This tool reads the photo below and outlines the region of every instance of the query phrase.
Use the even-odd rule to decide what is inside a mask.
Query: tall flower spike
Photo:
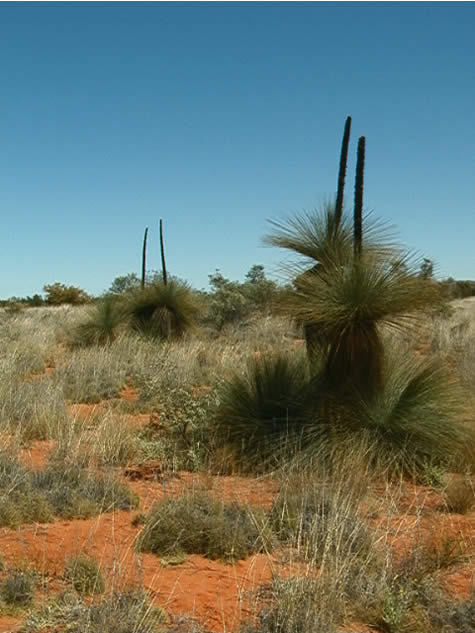
[[[344,189],[347,165],[348,150],[351,126],[351,116],[348,116],[346,120],[343,137],[340,158],[339,170],[337,188],[337,194],[335,208],[335,232],[338,230],[342,215],[343,205]]]
[[[355,256],[360,256],[362,249],[362,232],[363,228],[362,224],[363,204],[364,169],[365,157],[365,137],[363,136],[359,138],[357,152],[357,158],[355,184],[354,205],[354,250]]]

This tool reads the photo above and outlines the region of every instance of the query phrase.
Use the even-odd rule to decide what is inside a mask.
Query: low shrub
[[[230,562],[246,558],[254,552],[261,551],[265,544],[270,540],[266,531],[263,512],[244,507],[234,503],[227,504],[213,499],[206,493],[197,492],[186,494],[179,498],[168,498],[153,506],[150,511],[137,545],[140,551],[152,552],[159,556],[175,556],[182,553],[189,554],[200,554],[211,559],[221,559]]]
[[[27,606],[33,601],[34,595],[34,584],[32,576],[26,572],[19,570],[11,570],[4,581],[0,584],[0,595],[7,605],[16,606]]]
[[[65,571],[65,577],[72,585],[78,593],[89,595],[91,594],[102,593],[105,591],[105,584],[103,576],[95,560],[80,554],[69,559],[66,564]]]
[[[43,605],[38,609],[29,612],[21,629],[21,633],[39,633],[43,631],[68,631],[68,633],[130,633],[164,633],[163,623],[165,618],[162,610],[151,606],[149,599],[143,592],[131,590],[126,592],[115,592],[110,596],[92,604],[86,603],[75,595],[64,594],[55,600]]]

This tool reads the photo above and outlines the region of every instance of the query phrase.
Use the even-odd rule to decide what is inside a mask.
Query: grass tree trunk
[[[340,158],[339,170],[337,188],[337,194],[335,208],[335,232],[337,231],[341,220],[343,209],[344,188],[346,175],[348,150],[351,126],[351,118],[349,115],[346,120],[343,137]]]
[[[146,251],[147,245],[148,227],[145,228],[145,229],[143,241],[142,260],[142,268],[141,285],[141,289],[143,290],[145,286],[146,270]]]
[[[354,250],[355,256],[360,256],[362,249],[362,232],[363,228],[362,224],[363,206],[364,169],[365,157],[365,137],[363,136],[359,138],[357,152],[357,158],[355,184],[354,207]]]
[[[167,285],[168,280],[167,277],[167,273],[165,259],[164,245],[163,236],[163,225],[162,220],[161,218],[159,223],[160,241],[161,256],[162,268],[162,272],[164,285]]]

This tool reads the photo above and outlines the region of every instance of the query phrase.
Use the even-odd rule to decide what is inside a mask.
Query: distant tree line
[[[219,330],[226,325],[243,319],[257,310],[272,310],[278,300],[289,289],[267,278],[263,264],[254,264],[248,271],[243,282],[233,281],[224,276],[219,269],[208,276],[210,290],[193,290],[201,300],[204,310],[203,320],[215,325]],[[65,305],[80,305],[97,300],[77,286],[56,282],[43,286],[43,295],[37,294],[24,297],[13,297],[0,301],[0,306],[35,307]],[[475,296],[475,280],[458,280],[451,277],[437,282],[440,286],[441,294],[446,300],[459,299]],[[139,289],[142,282],[136,273],[128,273],[116,277],[103,295],[121,295]],[[433,278],[434,266],[432,260],[425,258],[421,265],[419,275],[427,279]],[[146,273],[146,284],[152,284],[161,278],[161,273],[155,270]],[[170,274],[171,279],[180,280]]]

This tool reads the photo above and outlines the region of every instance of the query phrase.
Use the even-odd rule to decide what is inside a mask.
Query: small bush
[[[176,388],[166,391],[158,408],[160,423],[158,427],[152,423],[140,431],[138,440],[139,454],[142,460],[157,459],[162,463],[163,467],[173,471],[180,470],[196,471],[204,467],[213,449],[214,439],[211,420],[216,407],[216,395],[213,391],[194,395],[191,389]]]
[[[79,593],[88,595],[98,593],[103,593],[105,589],[105,584],[104,579],[95,560],[83,555],[77,555],[67,561],[65,569],[65,578],[72,583],[75,590]]]
[[[0,586],[0,595],[6,604],[14,606],[24,606],[28,605],[33,601],[34,595],[34,584],[31,575],[23,571],[17,570],[12,570]]]
[[[256,509],[252,516],[249,508],[242,507],[236,503],[227,504],[214,500],[205,493],[189,493],[180,498],[168,498],[152,507],[138,542],[138,550],[152,552],[160,556],[177,555],[181,553],[192,554],[200,554],[209,558],[231,561],[247,558],[251,553],[260,551],[268,538],[264,527],[264,515]]]

